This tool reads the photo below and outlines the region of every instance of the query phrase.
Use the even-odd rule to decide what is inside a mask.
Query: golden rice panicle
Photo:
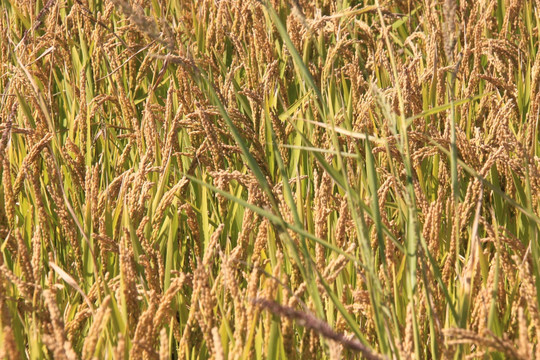
[[[154,112],[151,108],[151,100],[154,95],[150,92],[148,96],[147,102],[146,102],[141,125],[142,129],[142,135],[145,145],[146,151],[148,155],[151,159],[154,159],[157,148],[156,146],[159,144],[161,149],[162,148],[157,131],[156,124],[156,118]]]
[[[330,203],[330,199],[331,189],[333,185],[330,175],[326,172],[323,172],[321,178],[320,183],[315,195],[315,207],[314,211],[315,219],[315,234],[318,238],[326,240],[328,232],[328,216],[331,210]],[[317,243],[316,248],[316,263],[320,270],[324,269],[326,265],[326,253],[325,249],[322,245]]]
[[[160,340],[159,355],[159,359],[162,360],[166,360],[170,358],[169,348],[169,344],[167,332],[165,328],[162,328],[160,332]]]
[[[209,277],[206,270],[199,266],[195,271],[193,280],[194,290],[199,294],[198,299],[198,310],[195,310],[195,318],[196,318],[205,341],[208,348],[211,349],[214,347],[213,342],[213,337],[211,333],[211,330],[215,325],[216,320],[214,316],[213,310],[217,302],[215,294],[209,283],[210,278]]]
[[[60,220],[61,229],[64,233],[68,240],[72,250],[69,255],[73,257],[75,264],[75,269],[79,278],[83,280],[83,269],[82,252],[80,240],[78,236],[78,230],[62,196],[60,191],[55,185],[48,186],[51,197],[57,208],[57,213]]]
[[[135,329],[135,324],[137,324],[140,311],[137,286],[137,274],[134,257],[129,231],[130,230],[124,229],[122,238],[119,245],[120,254],[119,258],[121,278],[123,283],[122,289],[123,293],[123,297],[126,304],[126,308],[128,313],[128,321],[130,332],[131,334]]]
[[[260,217],[253,212],[254,211],[245,208],[242,221],[242,227],[238,235],[237,244],[231,255],[234,262],[235,261],[244,261],[246,255],[246,251],[249,245],[250,239],[254,230],[256,226],[259,221]],[[248,203],[256,203],[260,195],[260,190],[258,185],[251,184],[249,188]]]
[[[126,90],[123,85],[122,72],[120,71],[115,71],[112,75],[116,85],[115,89],[122,114],[122,118],[125,122],[123,125],[127,127],[132,127],[137,137],[137,143],[141,152],[143,151],[141,142],[140,141],[139,123],[136,119],[136,112],[131,101],[126,94]],[[111,62],[111,66],[113,69],[121,67],[117,55],[112,47],[104,47],[107,56],[107,60]]]
[[[13,185],[13,192],[15,196],[19,193],[22,187],[23,183],[28,171],[28,167],[32,164],[39,154],[48,144],[52,138],[52,134],[49,133],[44,136],[37,144],[33,146],[28,154],[25,158],[18,172],[17,176]]]
[[[76,117],[75,122],[79,132],[79,136],[81,147],[85,153],[86,150],[87,138],[87,130],[88,132],[87,123],[88,109],[88,105],[86,97],[86,86],[87,80],[86,75],[86,71],[83,67],[80,72],[79,97],[79,112]]]
[[[336,242],[337,247],[342,249],[345,245],[347,238],[346,230],[347,224],[351,219],[349,211],[349,206],[348,199],[345,197],[341,199],[341,203],[339,209],[339,215],[334,231],[334,238]]]
[[[341,272],[346,267],[350,260],[344,255],[340,253],[336,258],[332,259],[324,270],[323,277],[327,283],[332,284],[338,277]],[[349,254],[353,253],[357,245],[353,242],[350,242],[348,246],[344,251]]]
[[[65,329],[68,340],[72,342],[76,342],[80,338],[80,334],[87,320],[93,315],[92,310],[82,305],[78,312],[74,315],[70,321],[66,323]]]
[[[144,217],[145,203],[149,196],[149,192],[153,184],[147,180],[147,176],[150,171],[150,167],[152,162],[151,156],[145,152],[141,152],[144,154],[139,163],[139,167],[134,175],[130,190],[126,200],[128,207],[130,219],[135,223],[141,222],[139,221]]]
[[[14,124],[18,108],[18,103],[14,102],[8,99],[6,102],[4,111],[0,113],[5,119],[0,125],[2,125],[2,130],[0,140],[0,160],[3,164],[5,156],[7,155],[6,149],[7,149],[11,139]]]
[[[126,342],[123,334],[118,332],[117,337],[117,341],[116,345],[114,349],[114,359],[124,359],[126,355]]]
[[[30,253],[27,245],[19,229],[16,229],[14,235],[16,239],[17,243],[17,258],[26,282],[31,283],[36,283],[34,276],[34,272],[32,268],[32,263]]]
[[[530,359],[534,358],[532,350],[533,349],[533,345],[529,339],[528,332],[528,325],[524,309],[521,305],[518,309],[518,324],[519,332],[518,345],[517,347],[520,354],[523,359]]]
[[[523,5],[523,2],[516,0],[511,0],[506,8],[500,36],[505,39],[509,34],[513,34],[517,32],[518,22],[522,22],[521,21],[519,14]],[[526,32],[521,34],[521,36],[525,36]]]
[[[86,170],[84,157],[81,153],[79,148],[68,138],[66,138],[66,143],[64,147],[65,155],[65,160],[70,166],[73,173],[73,178],[76,184],[80,189],[84,190],[85,188]],[[74,154],[74,158],[73,158],[67,154],[67,150],[68,151]]]
[[[513,259],[518,266],[521,281],[520,288],[520,296],[527,305],[527,309],[536,333],[536,340],[535,338],[537,352],[540,345],[540,313],[538,307],[535,282],[532,273],[529,261],[527,258],[521,259],[516,256]]]
[[[98,341],[101,336],[104,329],[108,321],[109,317],[111,313],[111,309],[109,305],[111,301],[111,297],[107,296],[103,301],[101,305],[94,315],[93,322],[88,331],[88,336],[85,338],[82,351],[82,359],[92,359],[94,355]]]
[[[229,4],[225,2],[218,2],[220,3],[207,4],[208,6],[207,11],[209,12],[208,17],[208,25],[206,35],[206,42],[209,44],[213,44],[215,50],[222,51],[224,44],[221,39],[225,38],[225,32],[229,16],[227,16]]]
[[[269,222],[265,217],[259,225],[257,234],[255,238],[252,255],[251,258],[253,263],[260,261],[261,254],[265,249],[268,242],[268,232]]]
[[[15,275],[16,274],[9,269],[6,264],[0,266],[0,269],[3,273],[3,277],[12,284],[14,285],[18,292],[26,298],[29,299],[33,298],[36,289],[36,285],[23,280],[19,277]]]
[[[540,108],[540,53],[537,52],[535,57],[531,71],[531,92],[530,96],[531,100],[530,110],[527,114],[527,128],[525,142],[526,146],[529,150],[531,157],[534,152],[534,144],[535,146],[534,137],[535,131],[533,131],[537,125],[536,126],[535,114],[537,114]]]
[[[226,197],[220,194],[216,194],[219,202],[219,208],[220,214],[224,219],[227,215],[228,207],[228,201]],[[215,186],[219,189],[225,191],[229,190],[229,181],[227,178],[223,177],[218,177],[215,182]]]
[[[117,175],[121,175],[125,170],[125,165],[131,154],[131,151],[133,147],[133,141],[130,139],[123,149],[121,154],[118,158],[117,163],[115,168],[115,172]]]
[[[233,300],[232,305],[234,309],[235,318],[234,319],[234,331],[233,336],[235,345],[231,352],[231,356],[234,358],[240,358],[244,349],[246,333],[247,333],[246,318],[247,313],[245,308],[243,295],[240,291],[240,285],[236,277],[236,269],[233,264],[230,257],[225,257],[222,262],[222,274],[225,287]]]
[[[404,358],[410,358],[414,352],[414,344],[413,337],[414,333],[413,326],[413,317],[414,315],[413,304],[411,301],[407,306],[406,317],[405,330],[403,342],[402,346],[403,348],[403,354]]]
[[[258,262],[254,262],[248,279],[244,297],[244,300],[247,302],[246,307],[246,332],[248,341],[249,341],[251,333],[254,330],[250,327],[254,324],[258,323],[260,316],[260,311],[258,307],[254,304],[253,304],[252,300],[259,296],[258,295],[260,284],[261,274],[261,270]],[[252,342],[249,351],[249,355],[250,357],[254,355],[255,348]]]
[[[493,299],[493,292],[495,284],[496,266],[492,263],[490,267],[488,276],[487,280],[485,284],[479,291],[477,295],[473,304],[471,318],[470,323],[471,328],[476,330],[479,333],[483,333],[487,329],[489,313],[489,307],[485,304],[490,304]]]
[[[4,207],[6,216],[9,224],[13,224],[15,220],[15,198],[13,189],[9,159],[5,155],[3,158],[2,184],[3,186]]]
[[[199,258],[201,258],[202,252],[201,246],[200,241],[201,243],[201,238],[199,226],[198,219],[197,215],[193,208],[190,204],[185,204],[180,207],[181,210],[185,211],[187,218],[187,223],[192,235],[194,247],[194,254]]]
[[[135,333],[132,340],[133,345],[129,353],[129,359],[142,359],[155,358],[154,350],[155,343],[157,339],[154,335],[153,320],[156,311],[158,307],[158,302],[157,298],[158,296],[155,292],[151,291],[149,295],[149,303],[148,307],[141,315],[136,323]]]
[[[216,254],[220,248],[219,240],[222,233],[225,227],[225,224],[220,224],[214,231],[211,236],[209,241],[208,246],[205,250],[202,260],[202,266],[206,268],[212,264],[213,258]]]
[[[100,174],[99,164],[96,164],[92,167],[87,167],[86,171],[86,175],[89,180],[89,191],[86,192],[86,200],[91,212],[92,216],[92,229],[98,229],[100,222],[99,202]]]
[[[146,253],[139,255],[139,263],[144,267],[145,282],[150,290],[160,294],[161,291],[161,284],[159,270],[159,265],[156,256],[155,251],[147,251],[152,250],[150,246],[146,245],[148,246],[144,246]]]
[[[443,281],[448,284],[450,280],[455,272],[455,260],[457,255],[456,253],[456,249],[459,235],[457,227],[452,222],[451,229],[450,242],[450,246],[448,250],[448,256],[444,264],[443,271]],[[449,213],[454,212],[454,221],[459,218],[458,206],[455,206],[455,201],[453,197],[447,202],[448,205],[446,211]]]
[[[64,323],[56,303],[55,294],[50,290],[43,290],[42,294],[50,317],[50,339],[47,345],[57,359],[66,359],[71,360],[78,359],[70,341],[66,338]]]
[[[281,333],[283,337],[283,346],[290,359],[294,360],[298,358],[297,357],[295,346],[295,341],[294,324],[293,319],[286,317],[280,319],[281,325]],[[283,303],[286,304],[294,309],[295,301],[291,299],[288,291],[283,291]],[[283,277],[286,282],[286,277],[285,273]],[[253,303],[254,298],[251,300]],[[291,295],[294,296],[294,294]]]
[[[204,254],[203,259],[197,259],[198,264],[194,272],[192,282],[193,292],[191,298],[191,302],[196,305],[190,307],[182,336],[179,342],[179,347],[178,352],[180,357],[185,356],[191,348],[198,344],[191,342],[196,340],[193,331],[195,328],[195,321],[197,321],[204,336],[208,348],[212,348],[213,344],[213,337],[211,333],[211,328],[213,328],[214,317],[212,315],[213,304],[217,301],[213,295],[213,293],[208,283],[210,279],[207,275],[207,270],[211,264],[212,258],[215,254],[216,246],[219,246],[218,240],[220,235],[224,228],[224,224],[221,224],[214,232]]]
[[[183,177],[179,182],[168,190],[162,197],[157,207],[153,218],[152,219],[152,229],[151,244],[156,239],[159,230],[162,224],[161,222],[165,216],[168,208],[170,207],[176,195],[182,191],[189,183],[187,178]]]
[[[173,302],[177,294],[181,291],[183,286],[188,282],[189,278],[183,273],[178,277],[173,279],[169,287],[163,295],[160,301],[159,306],[155,314],[153,325],[153,328],[155,332],[173,316]]]
[[[2,330],[3,342],[2,346],[0,346],[0,358],[10,360],[17,360],[22,358],[18,349],[13,332],[10,326],[4,326]]]
[[[3,63],[7,63],[8,55],[8,44],[9,44],[8,40],[9,30],[8,32],[9,26],[8,21],[3,16],[0,20],[0,62]]]
[[[43,237],[42,232],[42,228],[40,224],[37,224],[30,242],[32,252],[31,265],[33,272],[33,276],[35,284],[38,285],[41,279],[43,271],[42,252],[42,239]]]
[[[212,330],[213,342],[214,346],[213,351],[213,355],[215,360],[224,360],[225,358],[224,352],[221,339],[218,328],[214,327]]]
[[[29,172],[28,177],[30,185],[33,190],[34,194],[34,206],[36,209],[39,221],[39,225],[38,227],[42,230],[41,235],[46,244],[48,243],[50,226],[49,225],[50,217],[46,207],[47,199],[45,195],[42,191],[40,173],[41,175],[40,167],[37,159],[32,165]]]
[[[178,350],[179,358],[184,358],[188,353],[189,349],[194,347],[195,344],[192,343],[192,339],[194,338],[193,332],[194,328],[194,324],[196,313],[198,309],[197,305],[190,308],[187,320],[186,320],[180,341],[179,342]],[[198,293],[193,292],[191,299],[193,303],[193,301],[198,301]]]

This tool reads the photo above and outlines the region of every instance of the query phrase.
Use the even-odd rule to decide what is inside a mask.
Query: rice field
[[[540,359],[540,0],[467,1],[445,0],[243,0],[0,0],[0,359]]]

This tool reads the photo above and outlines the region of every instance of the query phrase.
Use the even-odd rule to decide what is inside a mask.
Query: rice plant
[[[540,1],[527,0],[432,1],[422,0],[191,0],[0,0],[0,359],[25,359],[540,359],[540,125]]]

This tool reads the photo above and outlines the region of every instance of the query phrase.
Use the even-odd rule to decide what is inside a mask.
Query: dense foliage
[[[0,0],[0,346],[0,358],[111,359],[327,359],[493,358],[540,359],[539,273],[540,269],[540,132],[540,2],[527,0],[463,1],[233,0],[37,0]]]

